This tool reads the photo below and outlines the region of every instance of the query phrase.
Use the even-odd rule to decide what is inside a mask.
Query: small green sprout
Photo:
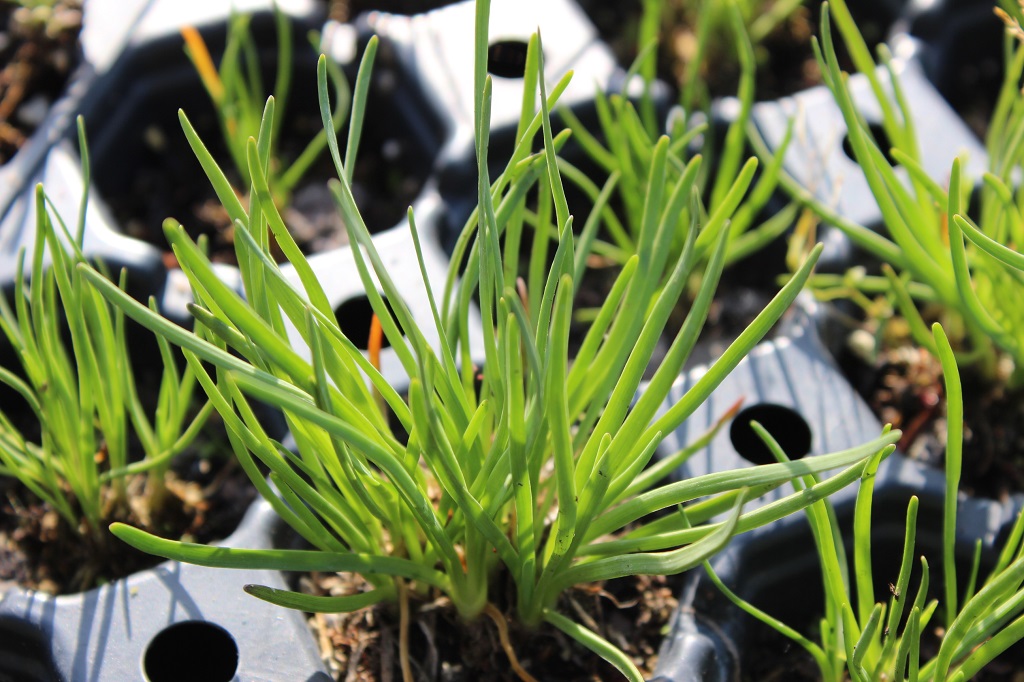
[[[920,557],[921,577],[916,592],[908,592],[914,561],[919,499],[914,495],[909,501],[900,569],[896,584],[889,583],[890,598],[887,604],[874,603],[874,578],[872,568],[872,503],[877,459],[873,459],[864,467],[853,516],[853,570],[847,571],[843,538],[828,500],[822,500],[806,508],[821,563],[826,605],[821,625],[821,640],[818,644],[729,591],[706,561],[704,566],[712,580],[735,605],[805,648],[819,666],[824,682],[894,680],[915,680],[922,682],[974,679],[986,664],[1024,637],[1024,513],[1019,515],[994,567],[978,588],[981,542],[975,548],[973,564],[962,594],[958,593],[955,557],[958,484],[962,462],[963,398],[955,357],[941,325],[932,327],[933,339],[943,369],[948,405],[948,431],[941,557],[942,601],[929,597],[929,560]],[[929,660],[923,660],[922,640],[943,604],[939,647]],[[755,427],[780,461],[787,461],[776,441],[755,423]],[[801,485],[817,485],[815,476],[807,476]]]
[[[717,228],[728,221],[727,265],[754,254],[789,228],[796,217],[796,205],[788,206],[757,226],[755,222],[777,187],[782,155],[768,164],[755,182],[757,159],[746,159],[746,128],[754,98],[755,55],[742,15],[735,2],[727,2],[715,11],[733,34],[741,69],[738,113],[727,129],[720,154],[714,159],[715,175],[711,183],[706,182],[710,169],[704,155],[713,153],[715,141],[707,123],[695,123],[694,110],[682,109],[683,115],[671,117],[666,175],[669,185],[683,178],[696,178],[696,187],[710,186],[708,228],[697,240],[696,253],[701,262],[710,257]],[[654,43],[649,41],[627,74],[626,84],[639,77],[644,86],[636,107],[625,95],[596,92],[595,99],[601,134],[595,135],[569,110],[560,108],[559,113],[573,134],[573,139],[607,178],[600,188],[585,173],[561,158],[558,167],[566,179],[579,187],[593,201],[593,208],[580,235],[579,258],[592,252],[622,266],[635,253],[645,214],[644,198],[648,192],[648,174],[658,138],[651,91],[654,80]],[[688,201],[679,211],[672,248],[677,255],[683,249],[688,225],[695,219],[703,221],[703,216],[691,215],[691,208],[701,213],[705,207]],[[691,154],[693,144],[703,136],[704,154]],[[621,218],[610,206],[615,198],[622,207]],[[557,230],[548,225],[547,232],[557,239]]]
[[[35,193],[35,240],[27,272],[25,250],[20,255],[12,305],[0,296],[0,327],[21,362],[21,373],[0,366],[0,381],[20,396],[40,430],[39,443],[24,437],[24,417],[0,409],[0,475],[13,477],[57,512],[98,553],[110,542],[106,526],[117,518],[128,518],[129,495],[125,484],[130,475],[147,473],[147,489],[141,499],[144,516],[160,510],[165,494],[165,475],[174,457],[191,444],[214,408],[208,403],[194,416],[192,397],[196,378],[190,369],[180,374],[170,344],[159,339],[162,370],[155,413],[150,419],[140,397],[128,349],[124,315],[90,287],[78,265],[86,262],[82,249],[88,194],[89,176],[84,127],[79,118],[79,136],[85,182],[76,234],[72,235],[39,185]],[[119,287],[125,286],[126,273],[122,272]],[[64,330],[71,336],[69,349]]]
[[[530,628],[547,622],[604,658],[631,680],[643,679],[633,662],[612,644],[559,612],[559,597],[574,585],[641,574],[674,574],[693,567],[723,547],[734,534],[769,523],[855,481],[867,460],[891,453],[899,432],[888,433],[849,451],[667,483],[662,481],[693,449],[684,450],[647,469],[664,435],[678,428],[780,318],[812,272],[817,250],[687,395],[660,413],[705,320],[725,259],[727,222],[706,220],[693,202],[694,175],[669,176],[669,138],[653,144],[636,254],[630,257],[570,363],[569,329],[576,289],[587,260],[577,247],[556,153],[570,133],[553,134],[549,115],[569,77],[547,91],[539,34],[529,42],[518,143],[503,172],[491,182],[488,162],[491,80],[486,71],[488,1],[476,5],[475,98],[478,204],[455,247],[450,274],[439,298],[426,274],[415,216],[410,208],[408,222],[428,303],[425,327],[405,303],[356,207],[350,184],[355,155],[351,145],[343,157],[333,134],[327,141],[339,177],[329,183],[349,233],[355,265],[383,334],[410,379],[404,396],[377,371],[378,338],[368,359],[341,330],[324,291],[285,227],[264,172],[274,107],[268,105],[259,137],[248,140],[247,153],[254,191],[246,211],[201,143],[192,146],[236,224],[236,247],[246,298],[221,281],[203,253],[174,219],[164,224],[169,241],[197,297],[191,313],[215,336],[199,338],[140,306],[94,268],[79,268],[94,287],[129,316],[180,347],[227,427],[236,456],[259,490],[312,550],[213,548],[166,540],[118,523],[111,532],[137,548],[165,557],[208,566],[357,572],[367,579],[370,591],[348,596],[316,596],[252,585],[247,592],[278,605],[314,612],[348,611],[387,602],[444,593],[463,618],[501,615],[489,600],[499,575],[512,578],[516,619]],[[559,234],[553,256],[533,249],[529,283],[518,278],[519,245],[532,196],[540,196],[536,210],[551,213]],[[691,276],[701,277],[699,292],[666,357],[637,399],[638,390],[659,337]],[[744,503],[797,477],[835,471],[809,494],[790,494],[771,505],[744,512]],[[282,409],[298,448],[290,452],[266,433],[250,402],[254,400]],[[364,83],[374,55],[366,54],[357,79],[348,139],[358,135],[365,113]],[[324,129],[333,130],[324,56],[317,71]],[[470,309],[476,300],[482,319],[482,369],[472,363],[481,351],[470,342]],[[295,270],[296,285],[268,255],[271,233]],[[683,206],[691,206],[683,247],[674,251],[676,217]],[[650,522],[653,514],[685,505],[691,526],[683,528],[671,515]],[[295,349],[288,340],[286,321],[301,333],[305,348]],[[702,268],[695,248],[702,240],[714,245]],[[388,411],[409,437],[400,440],[389,426]],[[271,470],[268,483],[256,463]]]
[[[888,72],[893,94],[887,94],[875,64],[847,9],[845,0],[836,0],[822,12],[821,48],[816,47],[824,78],[845,118],[853,151],[880,208],[888,234],[877,234],[838,215],[785,174],[781,180],[788,190],[827,222],[841,228],[853,242],[884,262],[884,276],[853,275],[812,277],[812,284],[823,297],[847,294],[872,311],[866,295],[888,294],[908,323],[915,342],[936,354],[937,349],[917,305],[939,304],[948,328],[963,330],[954,336],[961,364],[975,363],[983,376],[1007,378],[1011,387],[1024,383],[1024,309],[1019,304],[1019,290],[1024,280],[1024,257],[1019,250],[1024,243],[1024,219],[1020,210],[1024,191],[1011,189],[1024,158],[1021,132],[1024,119],[1024,102],[1018,84],[1024,69],[1024,49],[1014,46],[1011,30],[1005,42],[1007,72],[988,134],[989,172],[984,174],[978,222],[967,216],[971,185],[961,172],[962,159],[953,159],[947,187],[939,184],[923,170],[917,137],[907,102],[886,49],[880,48],[880,58]],[[855,108],[844,74],[840,73],[830,28],[832,15],[859,71],[867,77],[881,111],[884,131],[892,143],[891,162],[877,145],[862,114]],[[896,162],[909,173],[909,184],[895,171]],[[763,143],[754,136],[755,145],[763,149]],[[1008,370],[1001,357],[1010,361]]]

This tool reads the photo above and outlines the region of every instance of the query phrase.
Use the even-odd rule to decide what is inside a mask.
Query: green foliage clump
[[[666,181],[670,186],[684,178],[695,198],[681,206],[677,213],[671,249],[677,256],[685,246],[687,228],[694,219],[705,226],[695,245],[697,261],[706,262],[715,246],[712,239],[727,224],[726,266],[757,253],[791,226],[798,210],[793,203],[758,225],[756,221],[777,188],[783,153],[776,156],[757,177],[757,158],[746,158],[746,132],[754,99],[755,55],[742,10],[733,2],[716,5],[702,16],[705,24],[713,14],[729,34],[740,65],[738,110],[720,142],[705,120],[709,112],[689,108],[690,93],[685,89],[681,96],[682,107],[669,120]],[[628,85],[638,78],[644,87],[635,105],[625,94],[608,94],[597,88],[594,96],[600,129],[592,132],[567,108],[558,112],[587,158],[607,178],[600,188],[582,171],[560,157],[559,169],[567,181],[580,188],[594,204],[579,237],[578,254],[593,253],[622,266],[636,252],[646,210],[644,198],[649,190],[649,171],[660,138],[653,97],[656,32],[641,30],[641,41],[649,40],[624,79]],[[660,3],[647,4],[645,18],[660,16]],[[541,224],[554,239],[558,230]],[[694,154],[693,147],[702,139],[702,152]],[[782,152],[790,140],[787,134]]]
[[[957,348],[961,364],[973,363],[988,378],[1004,377],[1012,387],[1024,383],[1024,312],[1018,293],[1024,282],[1024,257],[1019,250],[1024,242],[1024,191],[1011,188],[1024,160],[1024,101],[1018,85],[1024,70],[1024,50],[1015,44],[1011,31],[1006,40],[1006,76],[987,136],[989,171],[984,174],[978,222],[967,215],[972,186],[962,173],[963,159],[954,159],[946,187],[927,175],[921,164],[920,148],[910,110],[888,52],[880,47],[880,57],[889,77],[885,84],[843,0],[835,0],[822,16],[822,43],[817,50],[824,77],[847,123],[851,147],[882,213],[887,234],[877,234],[838,215],[791,178],[782,177],[791,192],[827,222],[841,228],[856,244],[884,262],[884,277],[850,273],[845,276],[818,276],[811,281],[820,295],[831,297],[846,295],[871,307],[864,295],[887,294],[908,323],[915,342],[937,355],[937,349],[918,306],[936,304]],[[844,75],[839,69],[830,28],[832,15],[859,71],[867,77],[882,114],[882,126],[892,145],[889,160],[872,135],[867,121],[855,106]],[[897,173],[896,163],[909,174],[909,183]]]
[[[155,412],[149,417],[138,389],[128,347],[124,314],[88,285],[79,265],[87,263],[82,251],[89,180],[84,128],[78,121],[85,183],[75,235],[53,210],[41,184],[35,192],[35,239],[27,272],[25,250],[21,252],[15,282],[13,306],[0,296],[0,327],[21,363],[20,373],[0,366],[0,381],[18,394],[28,408],[27,416],[0,409],[0,475],[13,477],[59,513],[66,523],[96,549],[108,545],[108,522],[129,516],[128,476],[147,472],[146,494],[139,499],[148,516],[160,509],[165,496],[165,476],[174,457],[191,445],[213,409],[208,403],[196,414],[193,405],[194,373],[179,371],[170,343],[159,339],[161,375]],[[38,424],[39,440],[25,436],[25,417]],[[119,287],[124,287],[126,275],[122,273]]]
[[[283,222],[265,172],[274,128],[274,100],[268,100],[258,136],[247,140],[246,156],[253,189],[245,206],[183,118],[190,142],[235,225],[235,245],[246,297],[220,281],[206,256],[175,220],[164,224],[168,239],[193,288],[192,315],[211,334],[203,339],[172,324],[131,299],[95,269],[79,268],[92,285],[125,313],[179,347],[226,425],[237,459],[275,510],[314,550],[214,548],[162,539],[119,523],[111,531],[135,547],[166,557],[209,566],[356,572],[368,580],[370,591],[350,596],[315,596],[251,585],[246,590],[264,600],[307,611],[347,611],[416,594],[444,593],[466,619],[496,610],[489,600],[499,574],[512,578],[516,617],[528,627],[547,622],[607,659],[632,681],[642,676],[621,650],[559,612],[559,596],[572,585],[641,574],[674,574],[694,566],[722,548],[734,534],[769,523],[859,479],[867,463],[892,451],[899,432],[888,433],[849,451],[667,483],[663,480],[693,449],[673,454],[649,467],[664,436],[680,426],[779,319],[809,277],[819,251],[815,251],[763,311],[682,399],[660,412],[704,324],[727,255],[729,208],[707,219],[700,207],[694,171],[675,173],[668,136],[653,142],[646,165],[646,192],[634,248],[571,362],[568,338],[575,296],[589,255],[577,245],[557,154],[571,132],[553,135],[549,115],[569,77],[547,92],[539,35],[529,41],[517,145],[503,172],[493,182],[487,173],[491,82],[486,70],[488,2],[477,3],[475,70],[478,203],[455,247],[450,274],[438,297],[426,274],[414,213],[407,215],[430,313],[422,324],[403,299],[356,207],[351,182],[373,51],[368,51],[360,67],[344,157],[333,134],[326,139],[338,176],[329,183],[348,231],[356,268],[385,337],[410,381],[403,396],[341,330],[325,293]],[[532,197],[558,233],[553,255],[534,247],[526,282],[518,278],[520,247]],[[701,280],[691,309],[654,375],[636,397],[657,342],[688,281]],[[812,488],[748,512],[743,503],[795,478],[838,470]],[[298,448],[291,452],[265,432],[252,400],[281,409]],[[327,88],[327,58],[321,57],[318,75],[324,130],[335,129]],[[270,255],[271,234],[295,271],[287,277]],[[470,328],[474,301],[478,304],[483,333]],[[289,326],[302,335],[299,349],[288,341]],[[409,436],[401,440],[392,429],[388,414]],[[678,507],[686,513],[659,517],[651,516]],[[535,242],[549,244],[549,234],[536,231]],[[680,235],[679,214],[688,215]],[[272,472],[265,482],[259,464]]]

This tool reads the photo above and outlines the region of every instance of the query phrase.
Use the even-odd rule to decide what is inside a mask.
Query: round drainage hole
[[[237,646],[232,636],[220,626],[204,621],[187,621],[174,624],[164,629],[153,638],[146,650],[143,663],[145,677],[148,682],[174,682],[184,680],[195,682],[230,682],[234,677],[237,669],[239,655]]]
[[[869,134],[890,165],[894,167],[900,164],[891,155],[892,144],[882,125],[877,123],[868,123]],[[847,132],[843,139],[843,151],[849,159],[856,161],[856,157],[849,133]]]
[[[812,437],[810,428],[802,416],[793,409],[780,405],[764,403],[750,406],[740,411],[733,420],[730,429],[730,439],[737,453],[749,462],[756,464],[771,464],[777,461],[769,449],[749,424],[753,421],[759,422],[778,443],[790,459],[798,459],[810,453]]]
[[[491,75],[504,78],[522,78],[525,72],[528,43],[520,40],[505,40],[492,43],[488,49],[488,57],[487,70]]]
[[[374,312],[368,296],[362,295],[345,301],[334,310],[340,329],[357,348],[364,351],[369,349],[369,339]],[[381,339],[381,348],[387,348],[391,346],[387,336],[382,334]],[[385,306],[394,319],[394,310],[387,298],[383,297]],[[401,327],[396,319],[396,323]]]

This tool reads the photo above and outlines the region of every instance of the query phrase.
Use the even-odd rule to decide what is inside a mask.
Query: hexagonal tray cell
[[[132,46],[98,83],[85,109],[96,187],[123,232],[163,247],[162,221],[172,215],[194,234],[209,234],[214,260],[232,261],[234,255],[229,221],[184,136],[178,120],[178,108],[183,109],[200,136],[237,188],[239,175],[233,170],[212,104],[184,50],[174,17],[169,17],[166,31]],[[416,198],[430,173],[439,143],[439,125],[417,89],[394,67],[392,52],[385,41],[378,51],[354,177],[354,192],[370,231],[381,232],[403,221],[406,207]],[[311,45],[306,33],[324,26],[313,12],[291,18],[293,61],[291,84],[278,148],[285,163],[293,161],[322,127],[316,87],[316,63],[319,51]],[[326,185],[335,168],[326,149],[295,190],[284,217],[304,252],[315,253],[346,242],[348,237]],[[272,14],[265,11],[254,14],[250,28],[258,48],[264,85],[272,83],[276,73],[276,32]],[[198,27],[217,62],[225,46],[227,8],[224,21]],[[337,40],[355,41],[354,35],[330,24],[340,34],[327,45],[333,51],[343,50]],[[358,59],[342,65],[350,82],[354,82]],[[357,58],[362,52],[349,43],[348,54]],[[340,144],[344,145],[347,127],[342,128]]]
[[[881,431],[881,425],[842,375],[817,333],[824,317],[819,306],[806,298],[775,339],[758,345],[674,434],[661,446],[668,453],[693,441],[739,400],[743,402],[729,429],[722,429],[706,448],[694,454],[674,475],[681,479],[773,461],[745,422],[757,419],[795,458],[853,447]],[[663,645],[657,674],[667,682],[728,682],[739,679],[817,679],[812,662],[800,648],[732,605],[699,567],[688,573],[670,632]],[[710,562],[725,584],[737,594],[805,634],[812,631],[822,614],[821,568],[805,513],[800,512],[738,536]],[[887,581],[895,582],[902,551],[907,504],[911,494],[920,497],[916,553],[936,557],[941,547],[944,473],[895,452],[882,463],[875,476],[872,533],[872,555],[879,600],[887,595]],[[984,545],[982,569],[993,564],[999,546],[997,540],[1007,534],[1024,502],[1020,497],[997,502],[985,499],[960,499],[957,523],[957,553],[961,578],[966,576],[976,540]],[[830,496],[849,545],[856,483]],[[705,375],[706,369],[700,367],[681,377],[666,405]],[[789,483],[747,504],[748,510],[768,504],[794,492]],[[937,559],[932,561],[931,588],[942,585]],[[916,590],[919,569],[910,583]]]
[[[850,176],[853,198],[849,203],[855,210],[871,212],[861,201],[862,184],[856,164],[841,154],[842,131],[835,132],[835,117],[842,123],[838,110],[830,111],[831,97],[822,82],[810,37],[819,35],[822,3],[815,0],[806,0],[755,48],[757,60],[751,120],[764,137],[770,153],[779,147],[790,118],[801,112],[794,142],[789,149],[785,170],[800,181],[815,180],[813,187],[835,200],[839,182]],[[736,121],[742,109],[736,94],[738,82],[735,47],[730,44],[730,52],[710,61],[705,77],[712,80],[708,133],[698,139],[699,145],[709,138],[706,159],[711,179],[715,176],[729,126]],[[898,34],[914,4],[906,0],[868,0],[846,3],[871,52]],[[739,267],[728,268],[722,278],[726,285],[734,283],[743,288],[761,289],[772,286],[773,272],[787,270],[785,235],[762,248]],[[826,225],[819,230],[818,237],[826,245],[817,267],[818,272],[844,271],[862,257],[843,233]],[[677,73],[682,66],[681,55],[663,53],[657,73],[678,91]],[[760,212],[754,224],[770,218],[789,204],[790,198],[779,188]],[[589,13],[606,26],[622,9],[613,10],[598,3],[583,2]],[[695,37],[684,20],[664,45],[691,45]],[[856,71],[844,41],[836,39],[835,47],[842,70]],[[743,157],[756,156],[753,147],[748,144]],[[827,128],[834,137],[815,135]],[[694,122],[703,120],[703,112],[697,112]],[[755,176],[755,183],[761,175],[762,165]],[[625,51],[633,55],[635,47]]]
[[[213,569],[169,562],[82,594],[54,597],[13,588],[0,596],[0,677],[21,682],[55,682],[59,680],[120,680],[141,679],[156,682],[185,679],[218,682],[257,682],[268,679],[307,682],[329,682],[301,613],[280,608],[251,597],[241,589],[250,582],[285,589],[284,575],[275,571]],[[254,503],[239,529],[224,544],[253,548],[268,547],[280,521],[267,502]]]
[[[883,227],[882,214],[871,192],[866,178],[851,153],[845,121],[829,90],[823,85],[782,100],[755,105],[752,114],[753,122],[771,152],[779,147],[792,117],[797,119],[793,140],[785,155],[784,168],[800,185],[807,188],[821,201],[849,221],[877,230]],[[902,36],[898,38],[899,56],[894,65],[919,138],[930,142],[921,148],[921,163],[926,172],[938,182],[945,182],[953,158],[966,151],[966,175],[979,179],[987,163],[985,150],[958,115],[953,111],[927,79],[917,58],[914,40]],[[856,73],[849,80],[852,97],[881,145],[885,146],[881,125],[881,114],[866,77]],[[847,261],[843,270],[850,265],[849,258],[838,259],[826,249],[822,259]],[[887,88],[888,75],[881,66],[878,75]],[[909,183],[909,175],[900,167],[896,171]],[[848,246],[844,239],[835,244],[838,249]]]

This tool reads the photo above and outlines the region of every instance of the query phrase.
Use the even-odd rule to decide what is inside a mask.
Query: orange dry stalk
[[[223,110],[225,99],[225,92],[223,83],[214,64],[206,44],[199,32],[193,26],[183,26],[180,30],[189,54],[192,58],[202,81],[218,109]],[[226,126],[229,134],[233,135],[236,131],[237,123],[233,117],[229,116],[226,119]]]
[[[383,341],[382,327],[378,316],[374,313],[371,318],[370,329],[367,347],[370,362],[376,370],[380,371],[380,357]]]
[[[369,336],[367,344],[367,349],[370,363],[379,372],[381,366],[380,359],[380,355],[383,344],[383,336],[382,327],[378,316],[374,313],[371,318]],[[373,391],[374,398],[381,414],[387,415],[387,404],[382,394],[374,386]]]

